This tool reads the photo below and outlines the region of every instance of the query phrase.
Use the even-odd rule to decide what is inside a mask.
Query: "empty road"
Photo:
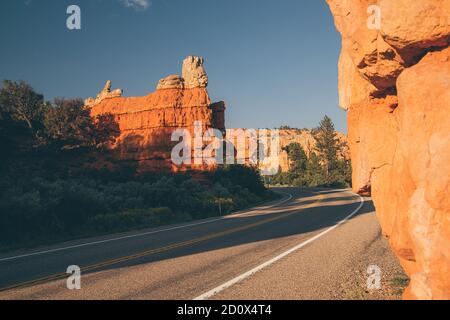
[[[283,195],[283,199],[245,212],[229,216],[156,229],[62,244],[26,252],[17,252],[0,255],[0,299],[295,299],[329,297],[328,292],[339,282],[342,268],[352,264],[352,260],[378,235],[379,230],[370,201],[366,201],[347,190],[319,190],[303,191],[293,188],[278,189]],[[81,270],[81,290],[71,290],[67,289],[67,268],[73,265],[79,266]]]

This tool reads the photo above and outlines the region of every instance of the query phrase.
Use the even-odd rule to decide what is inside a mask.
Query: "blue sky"
[[[314,127],[326,113],[333,119],[338,130],[346,132],[346,113],[338,108],[337,66],[340,49],[340,37],[335,30],[331,14],[324,0],[124,0],[1,0],[0,5],[0,36],[2,40],[0,60],[0,79],[25,80],[49,99],[59,95],[69,98],[95,96],[108,78],[112,80],[114,88],[122,88],[126,96],[145,95],[154,90],[159,79],[170,74],[180,74],[182,59],[188,55],[203,55],[210,80],[208,89],[214,101],[225,100],[228,106],[226,123],[228,127],[270,128],[282,125],[297,127]],[[73,3],[79,5],[82,13],[82,31],[69,31],[66,27],[66,8]]]

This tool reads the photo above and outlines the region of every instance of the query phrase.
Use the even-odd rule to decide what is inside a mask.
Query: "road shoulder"
[[[407,279],[400,265],[391,250],[386,240],[381,234],[381,229],[372,206],[371,202],[367,202],[360,213],[319,240],[296,252],[275,264],[213,297],[218,300],[237,299],[249,300],[282,299],[289,300],[344,299],[349,300],[360,299],[365,300],[392,299],[400,299],[402,290],[406,284]],[[380,268],[381,274],[381,288],[369,290],[367,284],[369,266],[376,266]],[[316,270],[312,275],[309,270]]]

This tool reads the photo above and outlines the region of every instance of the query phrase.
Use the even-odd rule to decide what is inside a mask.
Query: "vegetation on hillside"
[[[351,184],[351,165],[350,161],[339,157],[342,146],[337,136],[332,120],[326,115],[317,128],[313,130],[313,135],[316,140],[316,145],[315,150],[308,156],[299,143],[293,143],[285,148],[291,163],[289,172],[279,173],[270,180],[272,184],[290,185],[302,187],[349,187]]]
[[[226,166],[206,175],[202,183],[188,175],[160,174],[137,174],[136,167],[132,164],[115,161],[106,146],[118,136],[119,128],[112,115],[103,115],[92,119],[89,109],[83,106],[82,100],[58,98],[51,102],[45,101],[43,96],[35,92],[28,84],[5,81],[0,91],[0,171],[2,178],[0,182],[0,247],[15,246],[26,243],[35,244],[40,242],[61,240],[75,237],[140,228],[209,217],[233,212],[274,196],[265,189],[258,172],[250,168],[239,166]],[[114,170],[89,168],[85,165],[106,158],[114,165]]]

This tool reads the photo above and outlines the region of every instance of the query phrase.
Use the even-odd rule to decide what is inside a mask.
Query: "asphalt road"
[[[15,252],[0,256],[0,299],[236,299],[287,299],[329,297],[323,292],[332,290],[339,281],[340,267],[353,263],[352,259],[372,241],[377,227],[370,200],[364,203],[362,198],[346,190],[320,190],[302,191],[293,188],[277,189],[285,195],[283,199],[242,213],[217,219],[212,219],[181,225],[56,245],[27,252]],[[67,290],[67,267],[75,264],[81,268],[81,290]]]

